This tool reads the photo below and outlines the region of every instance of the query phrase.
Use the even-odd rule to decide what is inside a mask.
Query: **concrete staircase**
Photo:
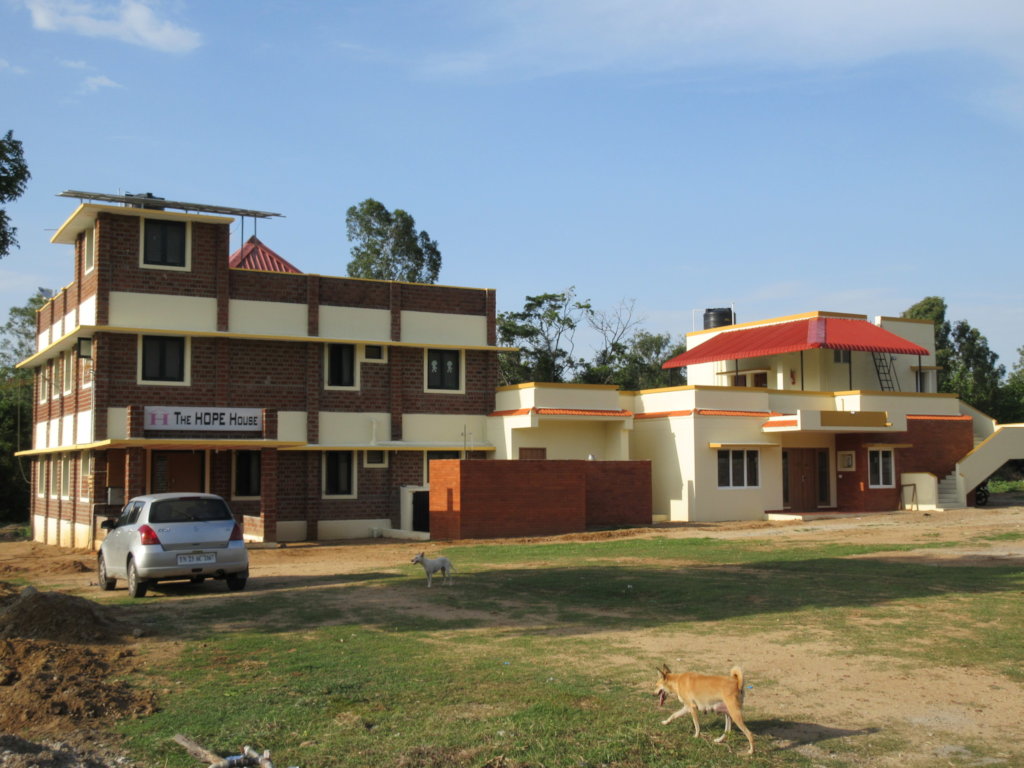
[[[960,500],[957,485],[956,471],[953,471],[939,481],[936,502],[936,508],[940,510],[958,508],[963,507],[965,502]]]

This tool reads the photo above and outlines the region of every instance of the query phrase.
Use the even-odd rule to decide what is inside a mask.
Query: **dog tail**
[[[730,675],[736,682],[738,692],[743,692],[744,678],[742,670],[739,666],[734,666],[730,671]]]

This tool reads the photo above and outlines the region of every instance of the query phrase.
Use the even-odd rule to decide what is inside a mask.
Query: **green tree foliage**
[[[369,198],[347,210],[346,221],[348,240],[354,243],[351,250],[352,259],[348,265],[348,275],[354,277],[435,284],[441,267],[441,255],[436,242],[424,231],[416,232],[414,217],[399,208],[392,212],[376,200]]]
[[[1004,366],[997,364],[998,355],[990,349],[986,338],[966,321],[960,320],[955,323],[950,334],[951,348],[946,384],[949,391],[958,393],[961,399],[987,414],[999,418],[1000,387],[1005,373]]]
[[[8,321],[0,328],[0,521],[22,521],[28,519],[29,485],[29,460],[13,456],[16,452],[31,447],[32,419],[32,376],[30,372],[14,367],[19,361],[31,355],[34,350],[36,330],[35,313],[45,302],[50,294],[41,288],[24,306],[10,308]]]
[[[593,362],[585,364],[576,381],[583,383],[596,383],[613,384],[624,390],[640,390],[682,385],[686,383],[686,376],[683,368],[667,370],[662,368],[663,363],[686,350],[684,339],[673,343],[670,334],[656,334],[643,330],[637,330],[629,338],[599,351]]]
[[[929,296],[902,313],[902,317],[931,320],[935,323],[937,364],[940,368],[938,378],[938,391],[956,394],[965,402],[1002,422],[1012,415],[1012,396],[1004,383],[1005,367],[997,363],[998,355],[990,349],[986,337],[964,319],[952,323],[946,318],[947,306],[943,297]]]
[[[569,380],[573,371],[580,367],[581,361],[574,357],[574,341],[575,333],[580,324],[592,311],[589,301],[577,301],[574,286],[560,293],[549,293],[526,297],[523,311],[500,313],[497,318],[498,339],[502,345],[518,347],[518,351],[501,354],[499,361],[499,372],[501,383],[507,385],[528,382],[563,382]]]
[[[1001,405],[1002,419],[1009,423],[1024,423],[1024,345],[1017,350],[1019,357],[1008,377],[1002,390]]]
[[[14,201],[24,193],[30,174],[24,158],[22,142],[13,138],[13,132],[9,130],[0,140],[0,203],[4,204]],[[12,226],[6,210],[0,207],[0,258],[7,256],[17,245],[16,228]]]
[[[935,335],[936,364],[939,368],[937,379],[939,392],[952,392],[947,386],[947,381],[949,374],[949,363],[952,350],[950,338],[951,327],[949,322],[946,318],[947,306],[943,297],[929,296],[918,302],[902,313],[902,317],[910,319],[929,320],[934,323]]]

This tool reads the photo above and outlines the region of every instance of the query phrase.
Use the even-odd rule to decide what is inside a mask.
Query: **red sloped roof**
[[[726,331],[664,363],[662,368],[669,369],[700,363],[774,355],[817,348],[898,354],[928,355],[928,350],[867,321],[847,318],[814,317],[795,321]]]
[[[302,274],[297,268],[263,243],[253,234],[241,248],[229,256],[229,267],[234,268]]]

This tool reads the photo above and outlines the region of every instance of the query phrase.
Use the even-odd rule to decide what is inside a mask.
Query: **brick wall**
[[[908,431],[899,433],[836,435],[836,451],[855,451],[855,470],[843,471],[837,479],[837,508],[841,511],[887,511],[901,508],[900,474],[906,472],[929,472],[941,479],[955,468],[956,463],[973,448],[972,424],[969,417],[909,416],[907,422]],[[869,488],[868,445],[873,446],[894,445],[895,488]]]
[[[650,524],[652,518],[650,462],[528,461],[471,461],[441,460],[431,462],[430,531],[433,539],[460,539],[552,535],[581,531],[593,526]]]

